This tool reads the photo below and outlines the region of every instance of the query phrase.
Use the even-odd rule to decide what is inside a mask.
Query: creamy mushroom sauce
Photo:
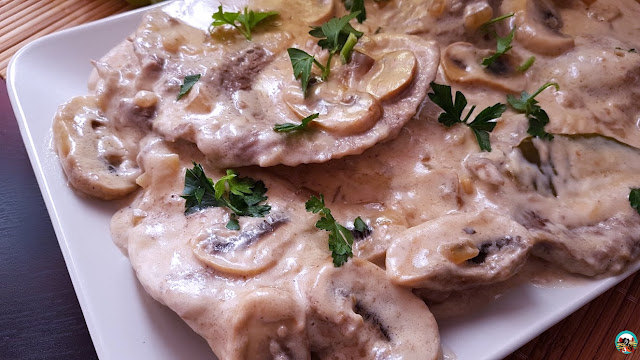
[[[106,200],[132,195],[130,205],[113,215],[112,232],[115,243],[127,254],[142,285],[155,299],[171,308],[206,339],[219,359],[421,359],[442,357],[437,324],[425,302],[447,315],[447,304],[504,289],[525,277],[542,277],[531,262],[585,276],[617,274],[640,255],[640,217],[628,202],[629,188],[640,187],[640,53],[639,3],[634,0],[512,1],[414,0],[366,1],[367,21],[353,25],[364,33],[349,64],[334,63],[329,81],[313,85],[305,99],[293,74],[285,49],[296,46],[321,58],[327,55],[307,33],[308,27],[347,13],[340,1],[224,1],[225,10],[277,10],[281,16],[255,30],[251,43],[230,28],[207,29],[219,3],[188,0],[146,13],[141,28],[97,62],[90,80],[90,95],[75,98],[60,107],[52,126],[57,150],[70,183],[79,191]],[[480,108],[506,101],[505,94],[531,93],[546,81],[558,82],[560,91],[549,89],[536,97],[551,119],[545,130],[556,135],[550,142],[528,136],[526,117],[508,109],[491,135],[492,152],[481,152],[473,135],[463,124],[447,128],[436,120],[441,110],[425,96],[433,79],[465,93],[470,105]],[[228,166],[266,184],[272,211],[264,218],[240,218],[241,231],[227,230],[228,210],[213,207],[185,216],[184,176],[192,161],[203,163],[208,176],[217,180]],[[372,228],[370,236],[356,238],[353,258],[337,269],[332,263],[325,232],[313,227],[317,217],[304,210],[304,201],[321,192],[337,220],[350,227],[358,215]],[[503,36],[516,26],[513,48],[487,69],[478,64],[495,50],[496,39],[480,27],[486,20],[512,12],[516,15],[494,25]],[[275,123],[295,122],[317,111],[320,116],[308,133],[285,135],[271,131]],[[182,100],[175,99],[184,76],[202,73],[200,80]],[[536,62],[524,73],[515,69],[532,55]]]

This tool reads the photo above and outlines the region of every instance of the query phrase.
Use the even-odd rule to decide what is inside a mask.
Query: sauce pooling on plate
[[[106,201],[129,196],[129,205],[114,214],[111,230],[115,243],[126,253],[145,291],[180,315],[222,359],[330,359],[338,357],[372,359],[436,359],[442,356],[437,324],[426,303],[443,313],[459,294],[487,293],[526,275],[526,265],[543,260],[562,271],[589,276],[616,275],[640,255],[640,218],[632,189],[640,188],[640,105],[640,58],[636,18],[640,5],[636,0],[597,1],[423,1],[411,0],[365,1],[364,9],[346,9],[341,1],[292,2],[265,0],[224,2],[185,0],[148,12],[137,31],[94,64],[88,95],[74,98],[59,108],[52,127],[61,164],[73,188]]]

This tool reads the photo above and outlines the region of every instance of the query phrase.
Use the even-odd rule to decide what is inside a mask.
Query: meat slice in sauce
[[[302,93],[299,81],[295,79],[286,49],[290,47],[301,48],[321,59],[327,52],[309,44],[314,40],[308,35],[308,25],[293,17],[282,26],[265,28],[250,42],[240,40],[200,39],[195,43],[184,42],[175,53],[153,49],[148,53],[165,59],[163,75],[153,86],[157,93],[177,93],[177,87],[186,75],[197,73],[203,75],[189,94],[179,101],[166,100],[153,122],[153,129],[170,141],[185,140],[195,143],[207,157],[216,159],[218,166],[235,166],[256,165],[265,166],[323,162],[348,155],[357,154],[378,143],[396,136],[402,127],[416,112],[435,74],[439,60],[439,52],[435,43],[406,35],[371,35],[360,40],[351,64],[344,66],[336,59],[332,66],[332,74],[328,80],[312,86],[306,98]],[[146,21],[157,29],[152,35],[143,30],[151,25],[143,25],[137,35],[142,39],[162,43],[162,38],[189,25],[163,20],[168,15],[159,12],[147,16]],[[309,129],[300,133],[284,134],[273,131],[275,124],[296,123],[317,112],[320,117],[311,123]]]
[[[514,211],[517,220],[529,229],[535,240],[534,254],[557,264],[569,271],[592,276],[604,273],[617,273],[623,270],[625,265],[640,255],[640,215],[628,204],[629,189],[640,186],[640,165],[637,160],[640,151],[611,139],[593,135],[589,136],[556,136],[552,142],[534,141],[534,147],[522,150],[527,158],[516,174],[523,196]]]
[[[514,275],[526,261],[532,246],[529,232],[519,224],[504,216],[486,210],[475,214],[464,213],[444,216],[408,229],[394,240],[387,252],[386,266],[387,274],[394,283],[404,286],[442,291],[457,290],[505,280]]]
[[[538,76],[549,81],[554,81],[560,84],[560,89],[556,94],[544,93],[538,98],[550,115],[550,123],[547,128],[549,132],[567,134],[587,134],[594,133],[615,138],[620,141],[636,147],[640,147],[640,130],[637,124],[640,114],[640,105],[637,100],[640,95],[640,87],[634,85],[640,83],[640,54],[626,51],[616,54],[616,48],[629,46],[615,39],[603,37],[597,39],[582,37],[577,39],[581,46],[577,47],[571,51],[550,61],[548,66]]]
[[[425,304],[408,290],[391,284],[381,269],[366,261],[355,258],[339,269],[328,263],[318,270],[318,275],[309,295],[311,314],[307,322],[311,350],[319,359],[331,359],[341,356],[350,359],[438,359],[440,355],[440,348],[437,324]]]
[[[252,223],[241,218],[241,229],[235,239],[228,248],[220,244],[232,257],[227,259],[243,260],[250,266],[252,260],[266,254],[272,261],[254,272],[241,268],[225,269],[209,258],[208,248],[194,249],[194,243],[190,241],[208,227],[212,234],[224,235],[217,224],[225,220],[222,208],[209,208],[188,216],[184,216],[184,200],[177,196],[183,189],[184,170],[190,166],[189,161],[180,159],[165,143],[157,141],[144,141],[140,161],[145,172],[138,181],[143,189],[131,205],[114,216],[112,227],[115,240],[125,249],[142,284],[152,296],[175,311],[206,339],[219,358],[230,359],[304,359],[312,356],[329,359],[340,353],[348,353],[350,358],[370,359],[379,353],[383,358],[436,359],[439,353],[439,338],[436,322],[425,304],[408,290],[392,284],[379,267],[363,259],[353,258],[340,268],[335,267],[327,250],[327,234],[314,228],[314,218],[305,211],[301,200],[295,192],[264,172],[243,169],[243,173],[264,180],[268,190],[269,202],[274,208],[287,209],[289,221],[256,239],[241,236],[242,231],[253,232]],[[245,258],[244,250],[256,246],[262,247]],[[186,148],[180,148],[182,154],[197,155]],[[215,177],[215,171],[204,169]],[[203,256],[199,250],[208,250]]]

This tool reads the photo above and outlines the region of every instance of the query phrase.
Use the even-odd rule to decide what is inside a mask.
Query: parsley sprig
[[[347,11],[348,9],[351,13],[358,12],[359,12],[356,18],[359,23],[363,23],[366,19],[366,10],[364,2],[364,0],[343,0],[344,5],[346,9]]]
[[[494,54],[488,57],[484,58],[480,64],[487,67],[494,63],[499,57],[503,55],[512,48],[511,43],[512,43],[516,28],[514,27],[511,32],[504,37],[497,36],[497,41],[496,50]]]
[[[309,54],[302,50],[294,48],[287,49],[291,61],[295,78],[300,79],[303,92],[306,96],[314,63],[321,71],[321,80],[324,81],[329,77],[331,68],[331,62],[334,55],[339,53],[343,63],[349,62],[353,48],[363,33],[356,30],[349,24],[351,20],[359,15],[359,10],[339,18],[332,18],[320,26],[313,27],[309,34],[314,37],[319,39],[318,45],[329,52],[326,64],[324,65],[317,61],[314,56]]]
[[[183,84],[180,86],[179,93],[177,97],[177,100],[179,100],[188,93],[195,84],[201,77],[201,74],[197,74],[193,75],[189,75],[185,76],[183,80]]]
[[[305,203],[305,207],[308,212],[318,214],[322,217],[316,222],[315,226],[320,229],[325,230],[329,232],[328,244],[332,254],[333,262],[335,267],[340,267],[349,260],[347,259],[353,256],[352,247],[354,239],[350,230],[338,223],[332,215],[330,210],[325,206],[324,197],[321,193],[319,197],[313,196]]]
[[[185,176],[185,185],[182,197],[186,200],[185,207],[185,214],[189,214],[208,207],[226,207],[233,212],[227,226],[231,230],[239,230],[239,225],[236,216],[262,217],[269,213],[271,206],[267,204],[259,204],[267,199],[266,193],[267,189],[262,181],[256,181],[248,177],[240,177],[231,169],[226,170],[226,174],[214,183],[211,178],[207,177],[202,166],[194,162],[192,169],[187,169]]]
[[[534,98],[547,88],[552,86],[559,90],[559,85],[554,82],[547,82],[538,89],[537,91],[530,95],[525,91],[523,90],[519,99],[512,95],[507,95],[507,101],[512,108],[518,112],[525,114],[529,121],[529,127],[527,132],[535,137],[538,137],[545,140],[552,140],[553,136],[545,131],[544,128],[549,122],[549,115],[538,105],[538,101]]]
[[[632,188],[631,190],[630,188],[629,200],[631,207],[634,208],[640,215],[640,188]]]
[[[224,12],[222,6],[218,6],[218,11],[212,15],[213,21],[211,25],[213,27],[225,25],[230,25],[240,32],[247,40],[251,41],[252,37],[252,31],[259,23],[268,18],[278,15],[279,13],[275,11],[261,12],[256,12],[245,7],[242,13],[240,12]]]
[[[504,20],[514,16],[514,13],[510,13],[492,19],[486,22],[480,26],[481,29],[488,32],[489,31],[496,37],[497,41],[496,48],[496,52],[492,55],[483,59],[481,63],[482,65],[487,67],[493,64],[499,57],[503,55],[512,48],[511,44],[516,30],[515,26],[512,30],[507,36],[503,37],[498,36],[493,26],[496,23]]]
[[[456,91],[455,100],[453,99],[450,86],[431,82],[431,87],[434,92],[428,94],[429,98],[444,111],[438,116],[438,121],[448,127],[461,123],[465,124],[471,129],[475,136],[481,150],[486,151],[491,151],[490,138],[490,132],[492,132],[496,125],[495,119],[499,118],[507,108],[506,104],[498,103],[484,109],[470,122],[468,121],[476,106],[472,106],[464,118],[462,116],[467,103],[466,97],[460,91]]]
[[[308,124],[315,119],[319,117],[319,113],[315,113],[302,119],[300,124],[288,123],[280,124],[276,124],[273,129],[274,131],[279,132],[286,133],[303,130],[307,128]]]

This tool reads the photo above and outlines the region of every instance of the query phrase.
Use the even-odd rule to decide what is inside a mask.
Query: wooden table
[[[91,340],[30,164],[8,99],[5,82],[0,80],[0,295],[0,360],[8,359],[97,359]],[[640,360],[640,348],[632,355],[623,355],[615,350],[614,339],[621,330],[629,330],[640,335],[640,273],[636,273],[507,357],[508,360],[541,359],[599,359]],[[130,9],[123,0],[0,0],[0,74],[4,75],[9,56],[26,43],[47,33]]]

